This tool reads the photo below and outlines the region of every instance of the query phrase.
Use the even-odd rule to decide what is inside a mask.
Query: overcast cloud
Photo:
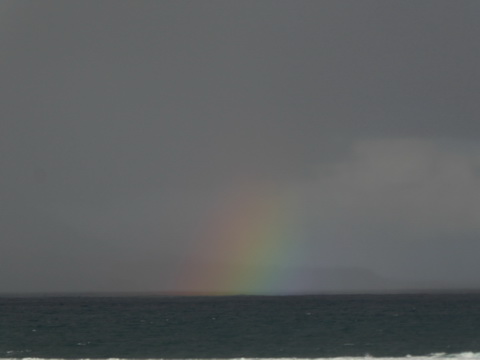
[[[203,263],[226,261],[213,251],[203,253],[196,242],[212,215],[231,189],[244,182],[269,182],[286,193],[294,192],[302,208],[304,236],[295,247],[302,256],[293,255],[276,266],[298,272],[360,267],[383,278],[399,280],[400,287],[479,287],[480,219],[480,136],[479,65],[480,3],[476,1],[246,1],[42,1],[4,0],[0,5],[0,202],[0,292],[59,291],[153,291],[186,290],[170,276],[195,249]],[[303,291],[329,290],[313,283]],[[351,280],[341,290],[359,289]]]

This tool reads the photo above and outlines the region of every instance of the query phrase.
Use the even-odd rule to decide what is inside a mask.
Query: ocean
[[[28,297],[0,296],[0,359],[34,358],[47,359],[177,359],[298,358],[407,358],[447,358],[480,359],[480,294],[437,294],[391,295],[252,296],[122,296],[32,296]]]

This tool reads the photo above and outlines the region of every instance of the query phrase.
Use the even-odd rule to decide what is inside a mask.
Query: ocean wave
[[[463,352],[461,353],[434,353],[422,356],[411,356],[411,355],[395,357],[377,357],[366,354],[365,356],[353,357],[329,357],[307,358],[284,357],[282,358],[247,357],[243,358],[212,358],[208,359],[202,358],[189,358],[181,359],[159,358],[140,359],[130,358],[67,358],[69,359],[61,358],[48,358],[26,357],[16,357],[0,358],[0,360],[80,360],[258,360],[334,360],[358,360],[362,359],[401,360],[403,359],[408,360],[422,360],[445,359],[480,359],[480,353],[470,352]]]

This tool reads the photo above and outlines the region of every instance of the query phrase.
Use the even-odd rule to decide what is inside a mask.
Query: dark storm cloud
[[[402,260],[393,260],[399,247],[407,259],[422,253],[408,263],[413,278],[417,269],[425,269],[426,278],[433,278],[442,258],[455,249],[455,260],[467,256],[467,264],[452,280],[472,279],[465,274],[478,268],[469,257],[478,230],[478,150],[474,144],[479,135],[478,67],[480,50],[477,44],[479,4],[474,1],[116,1],[4,1],[0,7],[1,79],[0,165],[2,169],[0,194],[4,210],[1,252],[5,290],[100,289],[108,283],[112,289],[155,289],[154,279],[146,275],[156,269],[159,274],[187,250],[219,195],[239,178],[267,178],[287,188],[299,188],[310,201],[313,238],[300,246],[319,250],[304,261],[310,265],[331,259],[332,265],[363,266],[388,275],[400,276],[405,270]],[[30,257],[25,268],[19,266],[26,248],[44,257],[44,264]],[[57,276],[63,258],[75,264]],[[437,256],[426,254],[438,238]],[[111,280],[125,268],[131,268],[116,282]],[[31,281],[34,272],[45,280]],[[79,264],[91,262],[87,270]]]

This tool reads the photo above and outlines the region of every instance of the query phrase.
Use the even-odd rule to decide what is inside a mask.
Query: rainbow
[[[281,289],[283,280],[279,270],[286,261],[297,255],[298,241],[302,238],[299,214],[300,199],[293,191],[285,191],[272,184],[256,184],[236,188],[227,195],[214,213],[205,233],[191,250],[191,254],[184,265],[184,270],[180,285],[195,293],[238,294],[254,294],[271,293]],[[198,265],[197,254],[212,254],[215,259]]]

